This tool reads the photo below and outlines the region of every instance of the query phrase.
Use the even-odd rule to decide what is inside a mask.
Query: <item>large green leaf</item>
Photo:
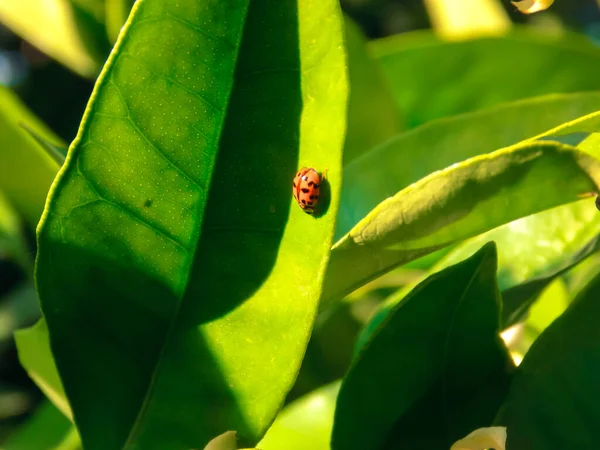
[[[600,110],[600,92],[563,95],[552,95],[510,103],[485,110],[436,121],[399,135],[346,166],[344,172],[344,183],[339,218],[336,227],[336,239],[340,238],[361,220],[379,203],[427,175],[478,155],[482,155],[536,136],[570,121]]]
[[[339,298],[372,279],[395,267],[438,249],[458,242],[519,218],[576,200],[583,194],[597,190],[600,183],[600,163],[590,155],[567,146],[547,141],[521,144],[469,159],[432,174],[407,187],[381,203],[334,245],[323,296],[326,301]],[[569,179],[569,184],[559,186],[555,179]]]
[[[419,195],[408,187],[428,175],[450,166],[455,168],[429,176],[443,178],[458,168],[452,165],[528,138],[533,140],[542,132],[600,108],[600,93],[587,94],[555,95],[516,102],[487,110],[437,121],[402,134],[375,149],[347,166],[344,171],[344,186],[336,230],[337,238],[341,237],[355,226],[353,232],[360,232],[360,227],[356,223],[365,217],[376,206],[400,191],[397,195]],[[339,240],[334,249],[324,292],[324,304],[340,297],[397,265],[408,262],[435,250],[435,248],[421,249],[419,253],[390,252],[378,245],[376,251],[370,251],[371,261],[365,264],[357,251],[349,255],[338,250]],[[449,192],[435,193],[429,192],[421,206],[426,211],[426,205],[453,193]],[[355,277],[349,276],[345,273],[349,266],[353,267]],[[525,210],[523,216],[540,210]],[[490,229],[502,223],[490,224]],[[545,195],[536,190],[539,196]],[[593,129],[594,123],[587,127]]]
[[[390,295],[380,307],[367,325],[362,331],[357,343],[357,350],[361,348],[399,302],[423,279],[472,255],[486,242],[494,241],[498,248],[498,283],[504,299],[502,329],[520,320],[544,288],[558,276],[577,264],[600,248],[600,215],[588,199],[581,201],[551,209],[504,225],[466,241],[458,246],[435,265],[419,279]]]
[[[42,308],[48,324],[51,346],[85,448],[198,448],[226,430],[236,430],[243,445],[257,441],[268,427],[296,376],[313,321],[331,245],[339,195],[347,84],[341,16],[335,1],[302,0],[298,2],[251,1],[237,0],[179,0],[138,0],[98,83],[79,132],[54,187],[38,233],[37,281]],[[317,218],[306,214],[292,202],[291,179],[302,164],[328,170],[323,205]]]
[[[41,215],[49,188],[58,170],[58,165],[40,146],[35,139],[21,124],[24,124],[42,138],[62,146],[62,142],[47,129],[20,101],[14,93],[0,85],[0,188],[6,195],[15,208],[26,218],[31,229],[35,229]]]
[[[81,7],[80,2],[65,0],[17,0],[19,1],[0,1],[0,21],[38,48],[80,75],[91,78],[96,76],[108,49],[108,43],[102,26],[88,9]]]
[[[600,79],[595,75],[600,69],[600,50],[590,41],[577,35],[564,33],[558,36],[517,29],[505,37],[488,37],[458,42],[446,42],[436,38],[430,31],[404,34],[372,42],[371,47],[374,55],[378,57],[400,110],[405,113],[407,125],[413,127],[434,119],[476,110],[503,102],[552,93],[564,93],[600,89]]]
[[[511,385],[510,392],[495,422],[507,426],[507,450],[547,450],[571,448],[590,450],[598,448],[598,428],[600,413],[600,386],[597,381],[600,364],[600,329],[597,324],[600,313],[600,277],[597,277],[574,301],[564,314],[557,319],[534,343],[519,367]]]
[[[340,382],[337,381],[316,390],[286,406],[281,412],[261,442],[256,446],[262,450],[329,450],[336,399],[340,388]]]
[[[458,439],[477,428],[490,425],[506,393],[510,379],[511,359],[498,336],[501,301],[496,284],[496,253],[494,244],[488,244],[467,260],[431,276],[413,290],[406,300],[397,307],[364,348],[344,379],[338,396],[332,438],[332,449],[361,450],[394,448],[446,450]]]
[[[346,44],[348,56],[350,91],[348,106],[348,129],[344,151],[344,166],[377,145],[385,141],[400,132],[402,128],[402,122],[387,82],[384,78],[379,65],[366,49],[366,40],[358,26],[350,19],[345,17]]]

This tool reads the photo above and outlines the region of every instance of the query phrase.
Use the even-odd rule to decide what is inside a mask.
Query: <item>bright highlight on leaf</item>
[[[488,427],[486,428],[480,428],[474,431],[462,439],[453,444],[450,450],[484,450],[488,449],[501,450],[506,450],[506,427]]]
[[[204,450],[236,450],[237,448],[236,431],[228,431],[218,436],[208,443]]]
[[[521,1],[512,1],[511,3],[522,13],[527,14],[531,14],[537,12],[542,11],[550,7],[555,0],[523,0]]]

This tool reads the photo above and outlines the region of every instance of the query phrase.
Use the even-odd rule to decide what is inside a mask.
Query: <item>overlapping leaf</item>
[[[373,41],[371,47],[374,55],[378,57],[400,110],[404,112],[407,125],[413,127],[435,119],[493,106],[499,103],[554,93],[570,93],[600,89],[600,80],[595,75],[600,69],[600,50],[590,40],[575,34],[564,32],[558,35],[544,34],[526,29],[516,29],[504,37],[486,37],[458,42],[450,42],[438,39],[429,31],[410,33]]]
[[[401,135],[358,159],[345,169],[345,181],[336,235],[346,234],[334,246],[324,293],[325,302],[338,298],[398,265],[403,264],[443,247],[524,216],[579,199],[578,195],[595,191],[597,185],[588,182],[597,165],[594,158],[583,158],[591,165],[577,176],[551,156],[562,152],[556,143],[535,141],[535,135],[547,129],[597,109],[600,98],[597,94],[576,94],[523,101],[488,110],[438,121]],[[572,176],[583,181],[582,190],[561,196],[567,192],[556,185],[543,188],[555,176],[565,180]],[[537,176],[529,172],[529,156],[541,151],[543,142],[549,159]],[[494,152],[498,148],[528,138],[533,141]],[[592,114],[582,129],[594,129],[596,115]],[[563,127],[547,133],[554,135],[571,133]],[[507,172],[503,175],[492,167],[501,164]],[[564,141],[576,144],[585,152],[584,142]],[[540,178],[529,183],[524,180],[532,176]],[[529,173],[526,178],[519,175],[523,170]]]
[[[62,145],[59,139],[44,126],[19,100],[16,95],[6,88],[0,87],[0,162],[0,187],[14,207],[26,218],[30,229],[35,229],[43,210],[47,193],[58,169],[58,165],[51,157],[46,154],[33,137],[22,125],[27,127],[43,138],[58,145]]]
[[[535,342],[520,365],[511,385],[510,392],[495,422],[507,426],[507,448],[513,450],[561,449],[565,448],[594,449],[598,443],[596,423],[599,416],[600,389],[596,379],[600,362],[600,330],[597,325],[600,314],[600,278],[596,278],[574,301],[564,314],[555,321]],[[551,430],[547,424],[552,424]]]
[[[361,352],[342,383],[337,402],[332,439],[332,449],[428,448],[434,450],[448,449],[455,441],[477,428],[490,425],[506,393],[510,377],[511,359],[498,337],[500,298],[496,284],[496,253],[494,244],[488,244],[467,260],[433,275],[414,289],[406,300],[397,307]]]

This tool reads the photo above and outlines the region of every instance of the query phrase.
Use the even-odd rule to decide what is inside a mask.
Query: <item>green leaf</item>
[[[533,343],[546,328],[558,317],[566,310],[573,298],[562,278],[558,277],[551,282],[539,295],[529,310],[526,317],[523,322],[505,331],[503,335],[506,343],[515,361],[521,361]]]
[[[14,259],[28,275],[32,275],[33,260],[29,253],[21,225],[20,218],[0,189],[0,258]]]
[[[3,450],[15,450],[50,449],[60,449],[65,450],[68,448],[74,449],[78,447],[68,447],[64,445],[60,447],[61,443],[64,444],[65,437],[71,440],[74,433],[77,437],[76,431],[67,418],[50,402],[44,402],[36,411],[32,417],[6,440],[2,444]]]
[[[449,254],[432,270],[436,271],[455,263],[474,253],[483,243],[493,240],[499,248],[499,259],[498,282],[503,295],[503,314],[502,327],[506,328],[520,321],[538,296],[554,279],[573,267],[600,249],[600,216],[588,199],[562,206],[512,222],[469,240]]]
[[[341,180],[341,158],[346,112],[346,72],[341,15],[336,1],[303,0],[297,4],[267,1],[246,1],[138,0],[99,80],[78,135],[52,191],[38,234],[37,284],[55,359],[85,448],[200,449],[213,437],[233,429],[243,445],[255,443],[269,426],[296,376],[313,322],[331,246]],[[307,215],[292,201],[291,186],[292,175],[304,164],[328,171],[324,202],[318,217]]]
[[[115,42],[130,12],[135,0],[109,0],[105,2],[105,18],[107,33],[111,42]]]
[[[567,311],[540,335],[524,358],[516,373],[506,400],[496,420],[497,423],[507,426],[507,450],[546,450],[572,448],[592,450],[598,448],[597,419],[600,415],[600,387],[597,380],[600,363],[600,329],[597,324],[600,313],[600,277],[598,277],[576,298]]]
[[[424,3],[427,9],[435,33],[445,39],[461,39],[483,35],[503,34],[511,28],[511,22],[501,2],[497,0],[479,0],[475,2],[466,3],[460,0],[425,0]]]
[[[334,245],[323,296],[326,301],[340,298],[370,280],[397,266],[436,250],[476,235],[518,218],[573,201],[583,194],[597,190],[600,179],[600,163],[594,158],[571,147],[551,142],[538,142],[521,144],[469,159],[432,174],[409,186],[380,204]],[[569,179],[569,185],[559,185],[555,179]]]
[[[485,110],[436,121],[399,135],[345,167],[344,174],[344,183],[339,217],[336,226],[336,239],[340,238],[381,202],[424,177],[432,173],[473,157],[515,144],[527,139],[532,139],[541,134],[557,134],[548,131],[600,109],[600,93],[582,93],[584,94],[552,95],[510,103]],[[592,130],[600,130],[598,126]]]
[[[401,118],[394,102],[387,82],[384,78],[379,65],[370,54],[366,47],[366,39],[357,25],[349,18],[345,17],[346,46],[348,53],[348,59],[350,91],[348,105],[348,130],[344,150],[344,166],[377,145],[382,143],[396,134],[403,128]]]
[[[399,109],[404,112],[407,125],[413,127],[435,119],[488,107],[504,102],[553,93],[581,92],[600,89],[600,79],[594,75],[600,71],[600,50],[590,40],[571,33],[563,33],[557,36],[533,32],[529,29],[518,29],[503,37],[488,37],[459,42],[449,42],[438,39],[429,31],[403,34],[371,42],[371,49],[380,62]]]
[[[561,274],[578,264],[599,248],[600,220],[598,213],[588,199],[555,208],[511,222],[468,240],[458,246],[435,265],[419,279],[389,296],[376,312],[359,337],[356,348],[360,349],[399,302],[423,279],[472,255],[486,242],[494,241],[498,248],[498,284],[503,296],[502,327],[504,329],[522,319],[544,288]]]
[[[23,215],[27,221],[30,228],[35,229],[43,210],[48,191],[58,169],[56,162],[46,154],[33,137],[23,128],[23,124],[44,139],[62,146],[62,142],[47,129],[19,100],[16,95],[0,85],[0,188],[17,211]]]
[[[0,22],[47,54],[75,72],[82,76],[92,78],[96,76],[108,49],[106,38],[101,31],[102,27],[93,16],[76,2],[72,2],[68,0],[27,0],[25,1],[1,1],[0,6]]]
[[[52,402],[64,415],[70,419],[72,418],[72,411],[65,395],[63,386],[54,361],[49,341],[48,329],[45,320],[42,318],[34,325],[26,329],[18,330],[14,334],[20,362],[23,367],[27,372],[29,376]]]
[[[47,140],[38,134],[28,126],[25,124],[20,124],[30,135],[46,152],[56,163],[60,167],[64,162],[66,158],[67,152],[67,148],[59,146]]]
[[[261,442],[256,446],[262,450],[329,450],[336,399],[340,388],[340,382],[335,382],[316,390],[286,406],[281,412]]]
[[[467,260],[433,275],[414,289],[381,326],[354,362],[343,382],[338,396],[332,438],[332,449],[353,449],[408,448],[447,449],[457,440],[477,428],[490,425],[507,391],[512,364],[509,355],[498,337],[500,298],[496,284],[496,253],[494,244],[488,244]]]

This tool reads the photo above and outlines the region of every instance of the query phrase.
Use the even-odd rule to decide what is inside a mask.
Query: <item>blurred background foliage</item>
[[[557,0],[550,10],[529,16],[518,13],[509,1],[443,2],[428,0],[340,0],[348,19],[347,27],[354,103],[350,105],[349,128],[358,121],[372,121],[373,134],[355,136],[346,144],[345,163],[350,161],[362,151],[400,132],[440,118],[474,111],[501,103],[549,93],[565,93],[600,89],[600,49],[600,9],[596,0]],[[35,138],[5,117],[23,117],[37,136],[62,148],[74,138],[97,75],[110,50],[134,0],[9,0],[0,3],[0,177],[4,177],[2,189],[7,191],[21,184],[4,160],[9,145],[36,146]],[[62,438],[69,424],[47,401],[20,366],[12,332],[35,322],[39,315],[32,279],[32,263],[35,253],[34,231],[40,204],[28,211],[25,205],[32,203],[22,191],[12,205],[0,190],[0,443],[10,437],[6,448],[29,448],[24,434],[13,433],[28,418],[28,432],[40,424],[48,428],[48,442],[53,442],[53,434]],[[297,409],[305,412],[304,418],[319,418],[319,396],[334,396],[340,386],[336,383],[348,369],[359,333],[379,305],[402,292],[402,288],[413,284],[449,250],[444,250],[395,270],[361,288],[319,315],[298,381],[287,399],[289,403],[314,390],[321,389],[291,405],[277,426],[286,427],[286,421],[298,425]],[[600,272],[600,259],[597,254],[536,290],[537,303],[524,323],[507,331],[505,337],[517,362],[542,330],[561,313],[585,283]],[[58,167],[56,162],[44,154],[31,172],[31,191],[47,190]],[[386,83],[390,94],[368,99],[370,107],[360,106],[360,85],[371,82]],[[351,55],[353,42],[362,45],[362,36],[371,41],[368,54]],[[466,24],[462,27],[447,26],[453,15]],[[371,70],[370,58],[381,62],[380,70]],[[326,435],[331,424],[319,422]],[[440,3],[453,5],[445,13]],[[370,109],[388,112],[378,117]],[[11,168],[27,162],[13,160]],[[519,28],[504,37],[511,27]],[[478,9],[492,8],[491,14]]]

